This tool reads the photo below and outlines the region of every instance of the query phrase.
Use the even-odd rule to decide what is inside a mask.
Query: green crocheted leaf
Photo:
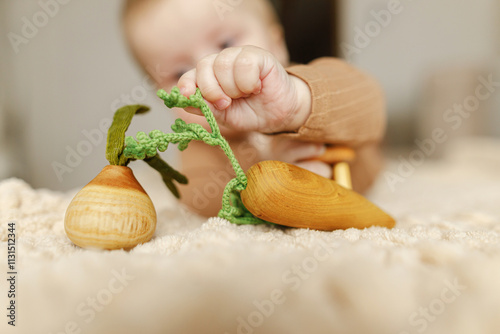
[[[178,119],[177,118],[171,128],[175,133],[181,133],[186,131],[187,129],[187,123],[183,120],[179,118]]]
[[[173,182],[174,180],[181,184],[187,184],[188,180],[185,176],[177,171],[173,168],[166,162],[157,155],[143,160],[149,165],[160,173],[165,184],[170,191],[178,198],[181,198],[177,188]]]
[[[146,158],[146,151],[143,146],[140,145],[134,138],[129,136],[130,137],[126,137],[125,142],[125,148],[123,152],[124,156],[130,159],[137,159],[142,160]]]
[[[189,145],[190,141],[180,141],[178,145],[178,149],[181,151],[183,151],[188,148],[188,143]]]
[[[154,130],[149,133],[149,136],[154,144],[155,144],[158,150],[158,151],[163,152],[167,150],[169,143],[169,142],[164,136],[163,132],[159,130]]]
[[[114,115],[113,121],[108,131],[106,151],[106,158],[111,165],[127,166],[129,159],[122,155],[125,145],[125,134],[131,122],[134,115],[147,112],[150,108],[143,105],[128,105],[130,106],[125,106],[117,110]]]

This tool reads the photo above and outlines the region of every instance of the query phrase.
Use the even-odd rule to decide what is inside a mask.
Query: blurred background
[[[153,112],[135,119],[128,133],[134,136],[137,131],[148,131],[158,128],[168,132],[174,119],[156,97],[154,88],[133,61],[126,47],[121,30],[120,13],[122,0],[68,0],[13,1],[0,0],[0,179],[15,176],[24,179],[34,187],[64,190],[82,186],[95,176],[106,163],[104,156],[106,131],[114,111],[125,104],[139,103],[150,105]],[[296,62],[306,62],[321,56],[339,56],[376,77],[382,85],[387,95],[389,124],[385,146],[389,149],[397,147],[410,148],[419,139],[431,138],[433,129],[444,128],[450,139],[436,151],[432,158],[439,158],[454,139],[469,136],[500,136],[500,87],[484,84],[489,81],[500,82],[500,0],[400,0],[274,0],[274,4],[284,24],[292,60]],[[458,115],[449,108],[464,104],[473,111]],[[177,151],[167,150],[164,157],[175,164]],[[481,99],[475,99],[478,85],[483,85]]]

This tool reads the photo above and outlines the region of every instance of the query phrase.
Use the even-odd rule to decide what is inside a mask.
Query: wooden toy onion
[[[75,244],[84,248],[115,249],[130,249],[141,243],[149,241],[155,232],[156,226],[156,213],[152,201],[134,176],[132,170],[127,166],[108,165],[88,184],[74,197],[66,212],[65,219],[65,231],[70,240]]]
[[[291,227],[325,230],[345,229],[353,227],[362,229],[371,226],[394,227],[395,223],[394,219],[372,203],[359,194],[338,185],[335,181],[327,179],[297,166],[278,161],[263,161],[252,166],[247,172],[248,183],[246,189],[241,191],[241,199],[246,208],[255,216],[266,221]]]
[[[108,131],[106,157],[111,164],[103,168],[101,172],[74,197],[66,212],[64,223],[66,234],[71,241],[78,246],[85,248],[112,249],[130,249],[141,243],[149,241],[155,232],[157,219],[155,209],[150,198],[134,176],[132,171],[127,165],[134,158],[126,157],[123,153],[125,146],[125,134],[135,114],[147,112],[150,108],[140,105],[124,106],[115,112],[112,125]],[[180,183],[187,183],[187,179],[171,167],[157,155],[145,155],[141,158],[160,173],[165,183],[175,196],[179,196],[177,189],[173,182],[175,180]]]

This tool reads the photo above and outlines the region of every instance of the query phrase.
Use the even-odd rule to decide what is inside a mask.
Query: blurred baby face
[[[247,5],[235,6],[232,11],[217,12],[213,0],[160,0],[158,1],[146,1],[133,9],[126,19],[126,29],[131,46],[139,61],[160,87],[168,90],[175,85],[182,74],[195,67],[198,61],[205,56],[219,52],[223,49],[231,46],[254,45],[267,50],[274,54],[283,65],[287,65],[288,56],[282,35],[280,26],[262,18],[257,11],[250,10]]]

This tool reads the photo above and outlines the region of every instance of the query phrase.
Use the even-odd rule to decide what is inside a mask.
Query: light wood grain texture
[[[350,169],[349,164],[346,162],[338,162],[340,163],[336,163],[333,167],[333,180],[338,184],[343,187],[347,189],[352,189],[352,183]]]
[[[76,195],[68,207],[65,217],[65,231],[70,240],[75,244],[84,248],[115,249],[129,249],[150,240],[156,228],[156,213],[152,201],[134,176],[130,168],[123,166],[106,166],[97,176]]]
[[[335,181],[340,185],[348,189],[352,189],[352,183],[349,163],[352,163],[355,159],[356,155],[353,149],[343,146],[330,146],[326,148],[325,153],[320,156],[309,159],[307,160],[316,161],[320,161],[332,165],[332,176]]]
[[[342,146],[329,146],[321,156],[315,157],[307,160],[320,161],[324,162],[328,164],[334,164],[340,162],[353,162],[355,159],[355,154],[354,150],[348,147]]]
[[[327,230],[354,228],[366,228],[371,226],[394,227],[395,223],[394,219],[375,205],[357,193],[339,186],[335,181],[327,179],[294,165],[277,161],[263,161],[252,166],[247,172],[248,182],[246,189],[241,192],[241,198],[246,208],[255,216],[270,222],[291,227]]]

